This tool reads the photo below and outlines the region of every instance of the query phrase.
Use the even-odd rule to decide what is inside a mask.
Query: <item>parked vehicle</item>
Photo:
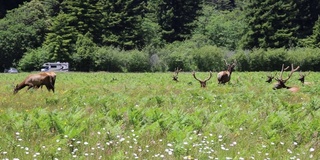
[[[9,69],[5,69],[4,72],[5,73],[18,73],[18,70],[16,68],[10,67]]]
[[[49,71],[56,72],[60,72],[58,71],[64,72],[69,71],[69,63],[67,62],[47,62],[46,64],[45,62],[41,68],[42,73],[43,72]]]

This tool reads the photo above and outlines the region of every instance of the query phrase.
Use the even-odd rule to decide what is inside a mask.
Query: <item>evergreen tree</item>
[[[305,38],[313,33],[312,31],[315,24],[315,21],[317,21],[318,17],[320,14],[320,1],[318,0],[299,0],[301,1],[297,1],[297,5],[298,13],[296,18],[294,22],[299,26],[298,31],[297,29],[296,36],[300,39]]]
[[[45,34],[47,31],[47,15],[42,4],[39,0],[33,0],[32,2],[26,3],[20,7],[10,11],[5,18],[1,19],[0,20],[0,65],[1,63],[0,69],[11,67],[12,64],[18,62],[26,51],[30,48],[35,48],[41,46],[44,40]]]
[[[73,62],[71,66],[76,70],[79,71],[93,71],[94,69],[94,52],[96,48],[96,47],[89,32],[87,34],[83,35],[79,34],[76,43],[75,48],[76,52],[72,55],[72,60]]]
[[[101,12],[100,14],[98,7],[97,9],[97,4],[99,0],[64,0],[61,5],[62,7],[62,11],[66,14],[74,19],[75,20],[71,21],[69,25],[75,27],[76,30],[83,35],[89,32],[93,37],[94,42],[99,43],[101,43],[101,39],[102,29],[100,28]]]
[[[118,47],[123,49],[128,50],[136,48],[141,48],[144,46],[141,27],[142,23],[142,19],[144,15],[144,11],[145,5],[144,0],[100,0],[98,7],[103,16],[102,15],[101,24],[103,29],[102,38],[103,45]]]
[[[165,41],[170,43],[176,41],[182,41],[190,37],[192,29],[195,27],[195,23],[193,23],[199,14],[199,10],[201,9],[201,2],[203,1],[197,0],[163,0],[159,2],[159,9],[157,13],[158,19],[158,23],[160,24],[162,31],[162,37]]]
[[[311,36],[312,42],[313,40],[314,47],[320,48],[320,20],[319,18],[316,22],[316,23],[313,29],[313,35]]]
[[[243,47],[250,49],[255,47],[258,48],[279,48],[284,47],[288,48],[296,45],[297,41],[297,37],[294,36],[299,26],[294,22],[297,14],[296,4],[291,0],[284,0],[280,1],[276,0],[255,0],[250,3],[247,8],[247,17],[248,21],[249,29],[244,37],[243,42]]]
[[[47,35],[46,40],[43,45],[47,45],[50,51],[51,55],[47,55],[50,56],[50,61],[67,61],[67,62],[71,61],[71,57],[74,52],[74,46],[75,44],[79,33],[75,27],[76,26],[70,25],[75,23],[76,19],[76,18],[67,14],[61,13],[56,17],[54,18],[52,26],[48,29],[51,29]]]
[[[319,19],[315,22],[315,26],[313,28],[313,34],[310,36],[306,38],[301,40],[302,45],[306,47],[310,47],[319,48],[320,46],[320,19]]]
[[[206,4],[208,4],[214,6],[216,9],[221,10],[232,10],[236,7],[235,0],[205,0]]]
[[[18,8],[18,6],[23,4],[24,2],[28,2],[31,0],[1,0],[0,3],[0,19],[4,17],[5,17],[5,16],[7,12],[8,11],[12,9]]]

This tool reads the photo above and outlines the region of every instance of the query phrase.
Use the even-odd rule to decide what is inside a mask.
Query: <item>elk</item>
[[[300,70],[299,76],[300,74],[300,78],[298,80],[303,84],[309,84],[309,82],[305,82],[305,77],[311,73],[309,72],[306,74],[302,74]]]
[[[210,81],[210,79],[212,76],[212,72],[210,71],[209,77],[204,80],[201,80],[197,78],[194,71],[193,72],[192,74],[195,79],[200,82],[201,87],[204,88],[206,87],[206,84],[209,79]]]
[[[14,94],[15,94],[20,90],[27,86],[28,86],[28,91],[31,88],[38,88],[40,86],[45,85],[49,92],[50,92],[51,89],[54,92],[53,78],[51,76],[42,74],[32,74],[28,76],[19,84],[18,83],[14,89]]]
[[[43,76],[47,75],[51,77],[52,79],[52,86],[54,87],[55,86],[56,74],[55,72],[41,72],[38,74],[43,75],[45,75]],[[42,84],[41,86],[37,86],[38,88],[41,87],[42,89]]]
[[[274,84],[276,85],[272,88],[275,89],[273,90],[280,89],[284,88],[289,89],[293,91],[296,91],[297,89],[298,88],[289,87],[284,84],[291,78],[291,77],[294,72],[300,68],[300,66],[298,66],[295,68],[294,68],[292,63],[291,65],[291,71],[288,77],[289,78],[284,79],[282,78],[283,72],[289,67],[285,68],[284,69],[284,64],[282,64],[282,68],[280,73],[280,77],[278,79],[276,76],[275,80],[277,80],[277,84]]]
[[[175,69],[175,70],[173,74],[173,77],[172,77],[174,81],[178,82],[178,73],[181,71],[183,70],[178,68],[178,67],[176,68]]]
[[[234,71],[234,67],[236,66],[236,62],[235,60],[232,64],[228,64],[226,60],[224,58],[225,63],[227,67],[227,70],[226,71],[222,71],[217,74],[217,77],[219,84],[224,84],[230,81],[232,72]]]
[[[275,75],[271,76],[273,75],[267,75],[267,80],[265,82],[271,83],[274,78],[277,74],[276,72]],[[288,66],[284,69],[285,72],[288,68],[289,69],[290,66]]]
[[[273,75],[267,75],[267,80],[264,82],[271,83],[274,78],[276,75],[277,74]]]

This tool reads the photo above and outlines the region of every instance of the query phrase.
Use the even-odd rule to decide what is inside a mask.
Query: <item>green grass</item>
[[[215,75],[207,84],[207,88],[201,88],[199,83],[193,78],[191,73],[183,72],[179,74],[179,83],[172,80],[172,73],[109,73],[105,72],[87,73],[57,73],[55,93],[48,92],[46,88],[26,91],[26,87],[13,96],[13,87],[22,81],[30,73],[8,74],[0,74],[0,159],[55,159],[193,159],[268,159],[320,159],[319,145],[320,122],[319,73],[312,73],[305,79],[312,84],[302,86],[299,81],[297,72],[288,82],[287,86],[296,86],[300,88],[299,92],[293,93],[286,89],[272,90],[273,84],[266,83],[266,72],[234,72],[230,83],[225,85],[218,85]],[[196,77],[203,79],[207,77],[209,73],[199,72]]]

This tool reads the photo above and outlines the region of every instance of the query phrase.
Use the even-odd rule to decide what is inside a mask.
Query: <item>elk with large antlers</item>
[[[217,74],[217,77],[219,84],[224,84],[230,81],[232,72],[234,71],[234,67],[236,66],[236,62],[235,60],[232,64],[228,64],[226,60],[224,58],[225,63],[227,67],[227,70],[226,71],[222,71]]]
[[[198,81],[199,81],[202,88],[205,88],[206,86],[207,81],[211,79],[210,78],[212,77],[212,72],[210,71],[209,77],[204,80],[201,80],[197,78],[194,71],[193,70],[193,74],[192,72],[194,78]]]
[[[178,82],[178,73],[183,70],[181,68],[179,69],[178,67],[176,68],[175,69],[172,79],[173,78],[174,81]]]
[[[280,77],[278,79],[276,76],[275,80],[276,79],[278,83],[273,87],[274,91],[276,89],[286,88],[287,89],[291,89],[293,88],[292,92],[293,91],[297,90],[297,88],[289,87],[284,84],[291,78],[291,77],[294,72],[300,68],[300,66],[298,66],[295,68],[294,68],[292,63],[291,65],[291,71],[288,77],[289,78],[284,79],[282,78],[283,72],[289,67],[285,68],[284,69],[284,65],[283,63],[282,68],[280,73]]]

